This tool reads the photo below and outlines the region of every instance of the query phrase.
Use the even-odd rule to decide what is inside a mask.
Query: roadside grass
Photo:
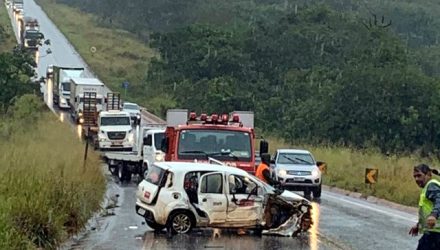
[[[120,85],[122,81],[127,80],[136,86],[128,91],[128,99],[145,106],[147,102],[141,96],[137,96],[135,91],[144,76],[149,59],[156,55],[147,45],[140,42],[132,35],[125,31],[100,27],[97,25],[96,18],[89,14],[85,14],[76,9],[60,4],[56,4],[51,0],[38,0],[40,4],[49,16],[58,26],[100,78],[114,90],[122,92]],[[323,179],[325,184],[361,193],[366,196],[371,195],[406,205],[417,205],[419,190],[412,178],[412,166],[422,162],[437,166],[439,162],[412,156],[385,156],[373,150],[367,151],[360,151],[334,146],[290,145],[277,138],[269,138],[271,150],[278,148],[291,148],[298,147],[310,150],[318,160],[325,161],[328,167]],[[365,173],[365,168],[379,168],[379,182],[370,188],[364,183]],[[95,46],[98,51],[94,54],[90,53],[90,46]]]
[[[7,11],[4,0],[0,0],[0,25],[4,32],[5,37],[0,37],[1,38],[0,43],[0,53],[6,52],[10,52],[14,47],[17,43],[15,39],[15,35],[14,34],[9,16],[7,12]]]
[[[0,144],[0,188],[0,249],[30,249],[35,248],[54,249],[70,235],[76,233],[82,228],[93,213],[99,209],[105,189],[105,180],[101,170],[99,155],[89,152],[87,164],[83,167],[84,144],[72,133],[65,133],[71,129],[69,125],[58,121],[52,113],[45,111],[36,122],[24,124],[19,120],[0,122],[1,137]]]
[[[139,93],[141,84],[145,77],[150,59],[155,56],[155,52],[144,43],[136,39],[134,35],[124,30],[101,27],[98,25],[97,18],[92,15],[82,12],[80,10],[63,5],[50,0],[37,0],[38,4],[43,8],[48,16],[58,27],[76,49],[98,77],[109,87],[116,92],[120,92],[122,98],[135,102],[145,107],[147,103]],[[124,90],[121,83],[128,80],[129,86],[127,93],[127,98],[124,98]],[[92,46],[96,48],[96,53],[91,51]]]
[[[420,192],[419,188],[415,183],[412,176],[413,166],[417,165],[421,163],[426,163],[433,167],[439,166],[438,160],[424,159],[414,156],[400,156],[394,155],[386,156],[374,150],[363,151],[340,147],[332,146],[294,145],[290,145],[279,139],[274,138],[270,138],[270,147],[272,152],[279,148],[300,148],[310,150],[318,161],[323,161],[327,163],[327,170],[323,176],[324,184],[360,193],[365,197],[370,195],[405,205],[413,206],[417,206],[418,199]],[[371,186],[365,184],[365,174],[366,168],[377,168],[379,171],[377,183]]]

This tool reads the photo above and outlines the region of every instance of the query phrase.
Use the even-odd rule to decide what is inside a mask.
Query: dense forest
[[[340,0],[222,0],[132,0],[123,2],[112,0],[56,0],[97,15],[97,22],[106,26],[127,29],[161,53],[160,57],[153,60],[146,72],[145,81],[137,84],[137,92],[150,100],[150,109],[163,114],[167,108],[175,107],[186,108],[200,112],[225,112],[233,110],[254,110],[256,114],[256,124],[262,131],[285,138],[288,142],[334,144],[361,148],[374,146],[385,152],[406,152],[439,153],[440,141],[440,85],[439,81],[440,49],[438,43],[440,32],[440,4],[433,0],[411,1],[374,0],[370,1]]]

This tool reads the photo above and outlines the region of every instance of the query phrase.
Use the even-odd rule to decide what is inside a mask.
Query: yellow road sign
[[[368,184],[373,184],[377,183],[378,179],[378,175],[379,171],[378,169],[368,168],[366,168],[365,177],[365,183]]]

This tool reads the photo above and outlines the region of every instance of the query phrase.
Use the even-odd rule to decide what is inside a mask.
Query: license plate
[[[113,140],[112,145],[120,145],[124,142],[120,141],[114,141]]]
[[[305,181],[305,178],[299,177],[294,177],[293,180],[297,182],[301,182]]]
[[[145,215],[145,211],[146,212],[144,209],[140,208],[138,210],[138,214],[143,215],[141,216]]]

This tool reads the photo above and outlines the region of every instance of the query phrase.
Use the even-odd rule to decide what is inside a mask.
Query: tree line
[[[160,52],[160,58],[153,59],[147,71],[140,93],[150,100],[152,110],[163,114],[167,108],[182,107],[201,112],[227,112],[233,110],[253,110],[256,114],[256,125],[266,133],[274,134],[294,143],[335,144],[359,148],[376,147],[385,152],[410,152],[437,153],[440,145],[439,135],[439,86],[437,66],[440,62],[437,37],[439,24],[432,11],[440,9],[440,5],[428,0],[417,4],[409,1],[372,1],[370,6],[352,1],[318,1],[279,1],[275,0],[231,1],[129,1],[124,9],[118,1],[105,1],[109,5],[104,7],[104,1],[70,1],[59,0],[98,14],[103,24],[118,26],[130,23],[126,28],[139,35],[148,34],[149,45]],[[384,5],[381,13],[374,13],[380,2]],[[214,9],[223,14],[215,16]],[[137,10],[127,15],[131,8]]]

